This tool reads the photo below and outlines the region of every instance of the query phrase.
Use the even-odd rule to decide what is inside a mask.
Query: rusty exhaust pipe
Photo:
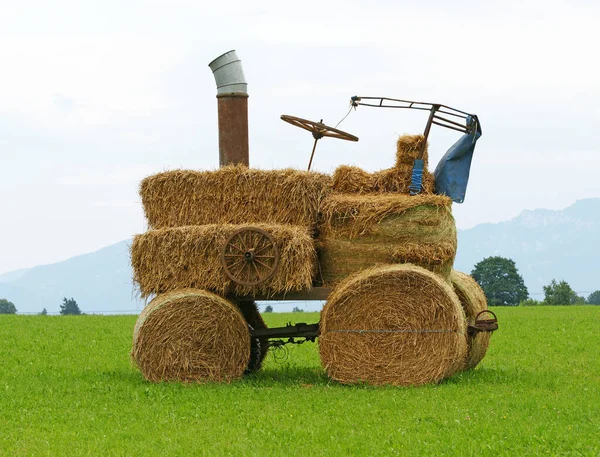
[[[240,60],[234,49],[218,57],[209,64],[214,76],[217,87],[218,111],[219,145],[219,162],[221,167],[230,164],[242,164],[249,166],[248,115],[248,100],[247,85]]]

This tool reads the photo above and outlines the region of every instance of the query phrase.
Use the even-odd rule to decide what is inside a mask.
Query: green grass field
[[[230,384],[181,385],[147,383],[132,365],[129,356],[135,316],[0,316],[0,455],[179,455],[318,456],[469,455],[600,455],[600,307],[571,307],[496,308],[501,327],[492,339],[488,355],[476,370],[461,374],[441,384],[415,388],[346,386],[327,380],[320,366],[316,344],[291,347],[288,360],[278,365],[270,354],[262,372]],[[267,314],[268,325],[283,325],[287,320],[318,321],[317,313]]]

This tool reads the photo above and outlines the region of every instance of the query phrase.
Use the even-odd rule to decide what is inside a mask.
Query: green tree
[[[0,314],[16,314],[17,310],[14,304],[6,299],[0,299]]]
[[[542,304],[540,301],[530,298],[524,300],[519,303],[519,306],[538,306]]]
[[[587,299],[587,303],[589,304],[596,305],[600,305],[600,290],[597,290],[589,295]]]
[[[554,278],[549,285],[543,287],[545,296],[544,300],[544,304],[549,305],[562,305],[581,304],[582,298],[584,297],[579,297],[567,282],[563,280],[557,283]]]
[[[273,312],[273,307],[271,305],[267,305],[265,308],[265,313],[269,313]]]
[[[63,298],[63,303],[60,307],[60,314],[63,315],[80,315],[81,311],[78,305],[74,299],[73,298],[67,299],[68,298]]]
[[[299,308],[300,307],[294,307],[292,311],[292,312],[297,313],[295,312],[300,312],[300,313],[304,312],[304,310]]]
[[[45,308],[44,307],[40,314],[41,315],[47,315],[48,313],[47,314],[47,309]]]
[[[522,301],[528,299],[528,291],[521,276],[516,267],[515,262],[511,259],[496,256],[485,258],[476,264],[471,274],[473,278],[481,287],[488,301],[488,304],[494,306],[516,306]]]

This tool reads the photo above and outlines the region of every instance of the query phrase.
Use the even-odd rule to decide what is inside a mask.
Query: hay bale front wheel
[[[170,381],[198,382],[213,381],[228,381],[242,376],[250,361],[250,335],[247,324],[237,306],[222,297],[206,291],[195,289],[180,289],[156,296],[140,315],[134,328],[132,357],[146,379],[153,382]]]
[[[321,314],[319,345],[321,360],[329,377],[344,383],[358,383],[402,385],[420,385],[439,381],[455,373],[463,367],[466,353],[466,320],[457,296],[443,278],[421,267],[407,264],[379,266],[362,271],[342,281],[331,294]]]
[[[273,276],[279,264],[280,254],[274,239],[267,231],[254,227],[244,227],[233,233],[227,240],[222,251],[221,262],[227,276],[235,283],[245,286],[255,286],[263,283]]]

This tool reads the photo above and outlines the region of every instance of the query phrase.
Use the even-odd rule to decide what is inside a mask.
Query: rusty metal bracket
[[[499,329],[498,322],[495,313],[489,310],[483,310],[476,315],[474,324],[468,324],[468,332],[472,334],[482,332],[492,332]],[[486,313],[493,316],[492,318],[484,319],[479,317]]]

